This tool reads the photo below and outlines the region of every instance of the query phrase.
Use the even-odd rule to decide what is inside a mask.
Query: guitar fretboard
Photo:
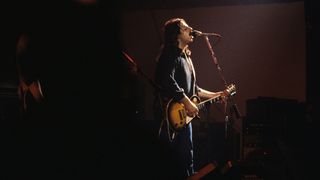
[[[211,104],[219,101],[220,99],[221,101],[221,96],[217,96],[219,97],[215,97],[201,102],[202,103],[197,104],[197,106],[199,109],[203,109],[201,108],[205,107],[206,104]]]

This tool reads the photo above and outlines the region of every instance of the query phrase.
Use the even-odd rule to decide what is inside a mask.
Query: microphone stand
[[[223,82],[225,87],[226,87],[227,89],[228,85],[226,81],[222,72],[222,70],[219,65],[218,61],[216,57],[212,47],[209,41],[209,39],[207,35],[203,36],[205,40],[207,45],[210,52],[211,57],[218,70],[220,77],[221,78]],[[225,139],[227,139],[229,134],[229,127],[230,123],[229,116],[232,114],[228,111],[227,110],[227,102],[226,100],[225,107]],[[240,118],[241,116],[241,115],[232,97],[228,97],[228,100],[230,100],[232,108],[232,110],[234,110],[236,116],[238,117],[236,118]],[[220,36],[219,37],[220,39]]]

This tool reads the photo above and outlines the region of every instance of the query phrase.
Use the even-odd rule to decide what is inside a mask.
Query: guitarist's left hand
[[[226,103],[225,102],[227,101],[228,97],[232,95],[233,94],[235,94],[235,86],[236,85],[232,84],[230,85],[224,90],[219,92],[220,94],[220,95],[222,102]]]

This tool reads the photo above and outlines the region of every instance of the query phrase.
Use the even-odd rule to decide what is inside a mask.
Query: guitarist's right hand
[[[185,95],[185,97],[181,99],[181,104],[182,102],[185,107],[186,112],[188,116],[193,117],[197,116],[199,111],[198,107],[187,97]]]

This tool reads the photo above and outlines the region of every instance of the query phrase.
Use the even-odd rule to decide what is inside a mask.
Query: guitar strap
[[[168,101],[163,98],[162,97],[160,93],[158,93],[158,98],[160,103],[161,111],[161,121],[158,132],[158,137],[161,138],[161,132],[164,130],[166,130],[163,132],[166,132],[169,140],[171,143],[176,136],[177,132],[176,132],[172,130],[171,131],[169,119],[167,117],[167,111],[166,113],[167,107],[165,107],[169,104]],[[163,129],[164,127],[165,129]]]
[[[193,77],[193,84],[192,89],[193,87],[192,92],[193,90],[192,94],[196,94],[195,86],[196,78],[195,70],[193,64],[193,63],[189,55],[187,55],[184,51],[184,55],[189,66],[191,73]]]

